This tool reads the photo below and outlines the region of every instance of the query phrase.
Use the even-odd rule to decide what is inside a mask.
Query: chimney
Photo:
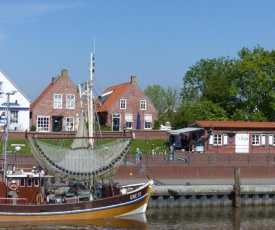
[[[68,77],[68,70],[67,69],[63,69],[61,72],[61,76],[65,76]]]
[[[137,84],[136,80],[136,76],[131,76],[131,83],[132,85],[136,85]]]

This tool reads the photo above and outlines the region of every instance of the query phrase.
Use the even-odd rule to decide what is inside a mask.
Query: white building
[[[6,123],[7,116],[7,110],[9,106],[10,114],[10,126],[9,126],[11,131],[22,131],[29,130],[29,123],[30,105],[30,101],[21,91],[0,68],[0,128],[1,130]]]

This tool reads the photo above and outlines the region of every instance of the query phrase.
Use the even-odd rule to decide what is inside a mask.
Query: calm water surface
[[[231,207],[180,208],[150,208],[145,215],[137,215],[130,217],[132,218],[120,219],[114,218],[85,221],[48,222],[16,223],[6,223],[0,222],[0,229],[48,229],[60,229],[64,230],[69,229],[76,229],[80,230],[85,229],[107,230],[130,229],[178,229],[213,229],[217,230],[222,229],[247,229],[251,230],[262,229],[275,229],[275,207],[269,206],[259,206],[257,207],[243,207],[238,209]]]

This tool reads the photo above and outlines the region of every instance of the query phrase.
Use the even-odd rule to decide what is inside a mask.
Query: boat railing
[[[0,203],[3,204],[3,201],[6,201],[5,204],[9,204],[18,205],[18,203],[25,205],[27,204],[27,198],[0,198]]]

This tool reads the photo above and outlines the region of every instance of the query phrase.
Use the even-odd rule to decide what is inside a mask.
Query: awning
[[[169,134],[174,135],[178,135],[182,133],[190,132],[199,131],[197,130],[201,130],[204,128],[200,128],[186,127],[188,128],[184,128],[176,130],[172,130],[168,132]]]

